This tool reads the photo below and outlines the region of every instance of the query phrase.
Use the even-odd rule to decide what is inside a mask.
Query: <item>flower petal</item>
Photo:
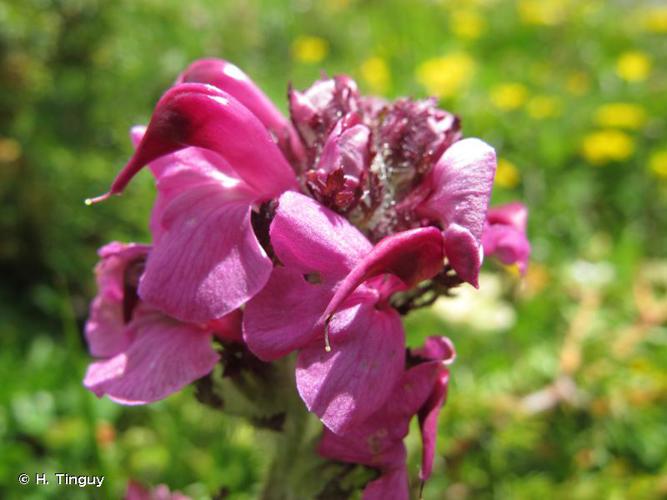
[[[178,491],[171,492],[168,486],[164,484],[160,484],[151,489],[146,488],[136,481],[129,480],[125,494],[124,500],[191,500],[191,497],[186,496]]]
[[[149,245],[133,243],[123,243],[115,241],[101,247],[98,251],[101,260],[96,266],[95,271],[99,294],[109,299],[122,301],[124,293],[125,272],[128,265],[138,260],[143,260],[148,254],[151,248]]]
[[[456,248],[450,252],[456,257],[452,265],[462,279],[476,286],[478,269],[473,266],[481,263],[478,251],[486,217],[496,166],[496,158],[494,149],[479,139],[469,138],[454,143],[447,149],[437,162],[428,179],[432,192],[419,209],[423,214],[434,218],[442,224],[445,231],[454,224],[467,231],[472,238],[462,236],[462,231],[458,230],[448,238],[455,238]],[[461,252],[465,249],[470,251],[472,255],[466,256]]]
[[[422,438],[422,463],[420,473],[420,479],[423,481],[427,480],[430,476],[432,469],[435,452],[438,424],[438,418],[442,407],[446,399],[449,379],[449,369],[441,368],[435,381],[432,392],[428,399],[419,411],[418,415]]]
[[[487,222],[492,225],[497,224],[501,224],[511,226],[520,231],[525,232],[527,224],[528,214],[528,210],[526,206],[519,202],[512,202],[506,204],[489,208],[487,215]]]
[[[96,357],[107,357],[115,355],[125,349],[130,342],[131,338],[125,327],[123,319],[123,305],[122,301],[114,301],[98,295],[91,304],[89,317],[85,326],[85,334],[90,354]]]
[[[423,363],[405,372],[387,400],[381,408],[363,421],[338,434],[325,429],[318,451],[322,455],[329,458],[383,468],[402,465],[402,442],[409,431],[409,422],[425,403],[432,392],[434,380],[439,370],[435,363]]]
[[[405,377],[410,380],[410,384],[415,387],[429,388],[429,394],[426,399],[421,402],[414,401],[418,404],[414,409],[410,409],[411,413],[417,412],[422,436],[422,465],[419,478],[424,482],[430,476],[432,469],[436,443],[438,417],[447,395],[449,376],[449,370],[445,367],[455,361],[456,355],[453,343],[447,337],[431,336],[425,342],[423,347],[410,350],[410,354],[425,361],[408,370]]]
[[[404,362],[404,334],[399,315],[393,310],[377,311],[372,301],[365,300],[359,304],[341,311],[330,324],[331,351],[326,352],[322,343],[315,342],[301,351],[298,357],[296,374],[298,391],[309,410],[317,414],[325,425],[334,432],[339,433],[362,421],[381,407],[386,401],[401,375]]]
[[[233,169],[223,157],[211,150],[194,147],[188,147],[160,157],[150,163],[149,167],[158,181],[173,174],[190,173],[193,180],[201,178],[206,179],[222,174],[227,177],[238,178]],[[130,134],[133,146],[137,149],[146,132],[147,126],[136,125],[131,128]]]
[[[158,241],[163,232],[162,222],[165,212],[173,200],[189,189],[193,189],[207,185],[228,191],[227,197],[246,201],[248,205],[252,204],[255,193],[242,181],[237,178],[228,176],[221,172],[215,170],[207,172],[195,169],[192,164],[180,163],[177,168],[169,168],[156,182],[157,196],[151,212],[150,227],[154,242]],[[197,148],[187,148],[184,152],[199,149]],[[181,152],[164,157],[177,156]],[[179,161],[178,157],[173,161]]]
[[[112,399],[123,404],[144,404],[162,399],[211,371],[219,358],[211,346],[211,335],[194,326],[174,321],[155,311],[145,309],[137,312],[134,320],[127,326],[133,330],[134,339],[128,349],[107,360],[92,363],[89,367],[84,380],[84,385],[100,397],[106,394]]]
[[[482,263],[483,253],[483,248],[469,231],[465,228],[457,224],[450,224],[443,233],[445,253],[450,264],[462,280],[471,284],[477,289],[479,270]]]
[[[296,131],[291,124],[252,80],[238,67],[224,60],[211,58],[194,61],[179,77],[176,83],[199,83],[210,84],[230,94],[253,113],[277,138],[284,151],[286,146],[299,157],[303,157],[303,149]]]
[[[497,257],[500,261],[507,265],[517,264],[521,274],[526,271],[531,251],[531,246],[524,232],[519,230],[512,226],[500,224],[490,224],[485,230],[483,234],[482,241],[485,255]]]
[[[264,289],[250,301],[245,308],[243,325],[244,339],[250,349],[256,356],[265,361],[271,361],[307,345],[313,340],[314,326],[333,294],[331,285],[324,284],[314,285],[306,282],[302,273],[296,270],[276,267]]]
[[[526,235],[528,211],[525,205],[517,202],[511,203],[491,208],[487,215],[487,223],[482,238],[483,247],[486,255],[495,255],[502,263],[509,265],[516,264],[522,274],[526,271],[531,251],[531,247]]]
[[[348,433],[336,434],[325,428],[318,446],[318,452],[322,457],[344,462],[361,464],[379,469],[382,473],[379,478],[367,484],[363,498],[392,499],[408,499],[408,484],[406,468],[406,450],[401,438],[397,439],[387,439],[387,430],[391,431],[391,428],[375,428],[371,430],[370,426],[366,423],[361,431],[356,426]]]
[[[298,269],[303,273],[317,272],[328,278],[343,278],[357,262],[370,252],[372,247],[369,241],[343,217],[323,206],[311,198],[294,192],[286,192],[280,197],[277,211],[270,230],[271,242],[276,254],[284,265]]]
[[[410,354],[425,361],[439,361],[446,365],[452,364],[456,358],[456,353],[455,348],[452,342],[449,338],[442,336],[430,336],[425,341],[423,346],[419,348],[410,349]]]
[[[409,480],[407,471],[405,466],[393,468],[383,472],[379,478],[367,484],[363,492],[362,500],[409,500]]]
[[[444,223],[445,227],[449,224],[456,223],[469,230],[474,237],[479,240],[483,230],[496,167],[496,156],[493,148],[479,139],[467,138],[454,143],[439,159],[433,169],[431,181],[433,192],[427,201],[424,208]]]
[[[101,197],[120,193],[136,173],[144,166],[162,156],[192,146],[210,150],[222,156],[243,180],[257,192],[258,199],[264,200],[269,199],[288,189],[297,186],[294,173],[263,125],[247,108],[227,93],[212,86],[194,83],[175,85],[158,102],[146,132],[135,153],[114,181],[108,194]]]
[[[246,193],[249,205],[256,195],[243,181],[238,178],[229,164],[219,155],[209,150],[193,147],[189,147],[166,155],[151,162],[149,167],[156,179],[157,195],[151,214],[150,227],[153,238],[156,243],[162,233],[161,221],[166,208],[172,200],[186,190],[207,184],[216,184],[222,187],[234,190],[238,193]],[[146,127],[136,126],[131,129],[132,140],[136,147],[145,134]]]
[[[318,453],[323,457],[345,462],[362,464],[371,467],[380,468],[400,466],[404,465],[405,451],[402,440],[408,430],[407,421],[401,426],[405,431],[399,438],[395,436],[393,422],[386,422],[390,425],[374,424],[372,418],[359,425],[355,425],[345,432],[337,434],[325,427],[322,433],[322,437],[318,445]]]
[[[341,117],[358,110],[359,104],[359,96],[356,83],[349,77],[345,75],[339,75],[332,78],[320,79],[302,93],[290,88],[288,95],[290,116],[298,131],[311,160],[314,160],[325,138]]]
[[[327,173],[331,173],[338,168],[342,167],[345,174],[359,179],[364,171],[369,165],[369,149],[370,129],[362,124],[353,125],[346,128],[345,120],[341,119],[329,135],[323,147],[317,167]]]
[[[323,315],[324,322],[328,321],[335,312],[351,293],[363,282],[373,277],[387,273],[396,276],[408,287],[433,276],[442,269],[444,260],[443,239],[439,230],[434,227],[425,227],[401,232],[385,238],[376,244],[370,253],[360,261],[356,265],[345,278],[337,289],[335,294]]]
[[[206,330],[211,331],[213,335],[224,342],[229,342],[242,343],[243,341],[242,329],[243,313],[241,309],[237,309],[219,319],[215,319],[208,322],[204,327]]]
[[[245,199],[235,199],[236,193],[217,185],[203,185],[188,190],[175,198],[165,210],[161,223],[164,232],[156,244],[146,264],[145,272],[139,286],[139,294],[145,302],[180,320],[199,323],[222,317],[244,304],[262,288],[270,276],[272,264],[259,243],[252,229],[250,219],[250,207]]]
[[[98,252],[101,258],[95,269],[97,278],[98,294],[91,304],[89,317],[85,326],[85,334],[90,353],[97,357],[106,357],[115,355],[126,347],[131,339],[125,328],[125,281],[127,267],[134,262],[145,259],[150,249],[147,245],[113,242],[101,248]]]

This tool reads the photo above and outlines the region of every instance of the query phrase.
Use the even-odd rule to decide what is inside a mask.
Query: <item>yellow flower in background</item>
[[[501,263],[502,268],[512,279],[517,281],[522,279],[522,274],[518,264],[514,263],[515,264],[507,264]]]
[[[472,40],[479,38],[486,27],[486,23],[483,17],[476,11],[472,9],[458,9],[450,12],[450,29],[453,34],[459,38]]]
[[[649,159],[649,167],[652,173],[661,178],[667,180],[667,149],[662,149],[652,153]]]
[[[523,281],[523,285],[520,291],[521,295],[528,298],[533,297],[543,291],[548,286],[551,281],[551,274],[546,266],[537,262],[531,262],[528,268]]]
[[[505,188],[513,188],[517,186],[520,180],[520,174],[518,168],[511,162],[501,157],[498,161],[495,177],[495,184]]]
[[[624,53],[618,58],[616,66],[616,73],[623,79],[630,82],[637,82],[646,80],[650,74],[651,68],[651,60],[645,53],[638,51],[629,51]]]
[[[363,62],[360,68],[361,76],[373,92],[382,94],[386,91],[390,83],[390,70],[385,60],[380,57],[371,57]]]
[[[621,161],[630,157],[634,152],[635,147],[633,139],[627,134],[617,130],[607,129],[593,132],[584,137],[582,144],[581,151],[585,159],[590,163],[594,165],[603,165],[612,161]]]
[[[596,112],[595,118],[598,125],[604,127],[612,127],[634,129],[638,129],[642,127],[646,121],[647,117],[646,112],[643,107],[635,104],[618,102],[606,104],[599,107]]]
[[[648,7],[645,11],[643,17],[643,23],[646,30],[655,33],[667,33],[667,6],[659,6]]]
[[[567,78],[565,87],[570,94],[581,96],[588,92],[590,88],[590,78],[586,73],[582,72],[575,72],[570,74]]]
[[[515,110],[524,104],[528,96],[528,90],[523,84],[517,83],[505,83],[497,86],[491,90],[490,97],[493,104],[498,108],[505,111]]]
[[[526,24],[549,26],[557,25],[562,23],[566,19],[568,2],[565,0],[519,0],[518,7],[519,16],[522,22]]]
[[[554,96],[538,95],[529,100],[526,107],[528,114],[533,118],[538,120],[550,118],[561,114],[561,107],[562,105],[560,99]]]
[[[337,11],[341,11],[347,9],[350,5],[350,0],[327,0],[326,3],[327,7],[331,10],[337,12]]]
[[[329,48],[328,42],[322,38],[314,36],[298,36],[293,42],[291,46],[291,53],[294,60],[304,63],[317,63],[322,61],[327,56]]]
[[[0,137],[0,163],[10,163],[15,161],[19,159],[22,153],[22,149],[19,142],[12,138],[4,138]]]
[[[446,55],[441,57],[429,59],[420,64],[416,71],[416,78],[419,83],[425,87],[428,93],[437,97],[452,97],[466,85],[467,85],[473,74],[475,69],[475,62],[468,54],[461,52]]]

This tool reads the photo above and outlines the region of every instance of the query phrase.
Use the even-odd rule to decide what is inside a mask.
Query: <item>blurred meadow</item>
[[[241,0],[0,0],[0,381],[0,498],[119,498],[129,477],[151,486],[162,483],[198,498],[254,499],[268,458],[261,438],[248,425],[197,404],[190,389],[149,407],[122,407],[95,397],[80,385],[89,358],[81,332],[94,287],[92,271],[98,247],[109,240],[148,241],[147,216],[155,193],[150,175],[144,171],[122,197],[89,208],[82,199],[103,192],[130,154],[129,126],[147,121],[155,101],[189,62],[203,56],[225,57],[246,70],[284,111],[287,82],[303,89],[323,72],[351,74],[365,92],[390,96],[439,97],[442,107],[461,115],[465,136],[479,136],[496,147],[500,159],[493,203],[522,199],[529,207],[533,261],[524,280],[513,270],[487,261],[479,293],[462,287],[457,298],[406,317],[410,345],[433,333],[447,334],[457,347],[448,402],[442,414],[435,470],[424,491],[424,499],[650,499],[667,497],[667,23],[667,4],[661,1],[597,0],[471,0],[467,1]],[[103,474],[107,480],[100,490],[18,485],[20,472]],[[412,476],[418,471],[419,432],[409,437]]]

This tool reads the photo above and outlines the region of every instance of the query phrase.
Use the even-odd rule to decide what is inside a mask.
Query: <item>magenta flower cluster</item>
[[[503,262],[525,268],[531,250],[525,234],[527,211],[518,203],[488,210],[496,164],[495,150],[477,138],[462,138],[459,117],[437,108],[434,100],[399,99],[393,102],[360,95],[354,81],[344,75],[319,80],[303,92],[289,89],[289,116],[287,120],[241,69],[225,61],[209,59],[192,63],[158,102],[149,125],[131,130],[136,152],[101,199],[120,192],[146,164],[156,178],[157,196],[150,220],[152,245],[111,243],[100,250],[101,260],[96,269],[99,290],[85,328],[92,355],[99,359],[90,365],[83,384],[95,393],[129,405],[157,401],[211,372],[220,359],[211,339],[241,343],[258,358],[269,363],[296,351],[296,388],[307,409],[318,416],[325,428],[318,452],[324,457],[378,468],[381,476],[367,485],[364,498],[408,498],[408,481],[404,441],[411,418],[417,415],[423,439],[422,481],[431,474],[438,414],[446,396],[450,364],[456,355],[449,339],[431,336],[421,349],[406,349],[401,315],[464,282],[476,286],[483,256],[495,255]]]

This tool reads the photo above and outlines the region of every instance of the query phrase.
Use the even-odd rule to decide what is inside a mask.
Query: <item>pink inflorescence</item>
[[[90,390],[125,404],[140,404],[159,400],[210,372],[221,357],[211,346],[212,338],[242,345],[266,363],[296,352],[296,387],[307,408],[319,417],[326,428],[319,450],[324,457],[375,467],[381,475],[365,489],[365,498],[408,498],[408,487],[403,440],[413,415],[419,418],[424,446],[421,480],[430,476],[434,452],[437,416],[446,396],[453,345],[444,337],[430,337],[423,348],[407,350],[401,316],[466,282],[476,287],[483,257],[495,254],[505,264],[516,264],[524,272],[531,249],[525,234],[527,210],[519,202],[488,210],[496,164],[495,150],[479,139],[462,137],[459,117],[437,107],[435,99],[391,101],[360,95],[355,82],[346,75],[320,79],[305,91],[289,90],[288,120],[238,67],[222,60],[206,59],[191,64],[159,101],[148,126],[132,128],[135,153],[100,200],[121,192],[139,170],[148,165],[156,180],[157,197],[150,221],[152,245],[112,243],[101,249],[97,273],[99,292],[92,304],[86,332],[92,354],[99,359],[89,366],[84,383]]]

